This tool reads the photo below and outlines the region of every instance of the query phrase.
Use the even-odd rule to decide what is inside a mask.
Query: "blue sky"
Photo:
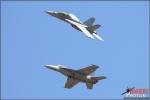
[[[71,2],[51,2],[41,1],[39,2],[35,1],[31,2],[23,1],[22,2],[16,1],[11,2],[3,1],[1,5],[1,45],[2,49],[1,54],[1,82],[2,98],[5,99],[42,99],[108,99],[124,98],[120,94],[125,90],[127,86],[131,87],[134,86],[138,88],[148,88],[149,83],[148,79],[149,71],[149,47],[148,49],[149,41],[149,12],[148,8],[149,8],[148,2],[135,2],[127,1],[125,2],[115,1],[103,2],[105,1]],[[101,67],[96,72],[97,76],[103,75],[108,77],[108,79],[101,81],[94,86],[93,90],[88,90],[85,84],[80,83],[71,89],[63,88],[66,81],[66,77],[56,72],[47,69],[43,66],[48,64],[61,64],[74,69],[78,69],[89,66],[91,64],[96,64]],[[81,21],[84,21],[91,17],[96,17],[96,23],[103,25],[97,31],[105,41],[93,40],[85,37],[83,33],[74,29],[68,24],[50,16],[45,13],[44,10],[65,11],[73,12]]]

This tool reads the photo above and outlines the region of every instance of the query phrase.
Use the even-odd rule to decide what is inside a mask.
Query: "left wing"
[[[67,21],[79,28],[82,32],[83,30],[83,32],[86,36],[90,38],[95,39],[90,32],[86,29],[84,25],[78,23],[68,19],[64,19]]]
[[[79,81],[72,78],[68,78],[66,83],[65,84],[65,88],[71,88],[79,82]]]
[[[91,74],[93,72],[98,68],[100,68],[96,65],[91,65],[91,66],[84,68],[78,70],[78,71],[87,75]]]

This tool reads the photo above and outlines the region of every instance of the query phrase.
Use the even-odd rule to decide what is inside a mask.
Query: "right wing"
[[[68,78],[66,83],[65,84],[65,88],[71,88],[79,82],[79,81],[72,78]]]
[[[84,68],[78,70],[78,71],[87,75],[88,75],[95,71],[98,67],[97,65],[91,65],[91,66]]]
[[[95,39],[90,32],[86,29],[84,25],[81,24],[68,19],[65,20],[67,21],[79,28],[82,32],[83,30],[83,32],[86,36],[90,38]]]

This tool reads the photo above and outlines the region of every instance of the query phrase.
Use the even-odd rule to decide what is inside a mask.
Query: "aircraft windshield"
[[[66,68],[68,67],[61,65],[57,65],[60,66],[62,68]]]

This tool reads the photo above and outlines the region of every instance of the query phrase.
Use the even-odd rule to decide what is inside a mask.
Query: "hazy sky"
[[[2,98],[5,99],[42,99],[91,99],[97,99],[124,98],[120,93],[124,92],[127,86],[131,87],[134,86],[138,88],[148,88],[149,84],[148,78],[149,72],[149,47],[148,49],[149,41],[149,8],[148,1],[138,2],[127,1],[125,2],[115,1],[103,2],[105,1],[73,2],[66,1],[62,2],[56,2],[52,1],[50,2],[42,1],[38,2],[36,1],[32,2],[22,1],[23,2],[15,1],[11,2],[3,1],[1,5],[1,45],[2,49],[1,74],[1,81]],[[59,73],[47,69],[43,66],[48,64],[61,64],[74,69],[78,69],[89,66],[91,64],[96,64],[101,67],[96,72],[97,76],[105,75],[108,79],[101,81],[94,86],[93,90],[88,90],[85,84],[81,83],[78,84],[71,89],[63,88],[67,78]],[[44,10],[63,11],[67,11],[74,14],[82,21],[84,21],[91,17],[96,17],[96,23],[103,25],[97,31],[104,40],[104,42],[87,38],[82,32],[76,30],[66,23],[46,14]]]

